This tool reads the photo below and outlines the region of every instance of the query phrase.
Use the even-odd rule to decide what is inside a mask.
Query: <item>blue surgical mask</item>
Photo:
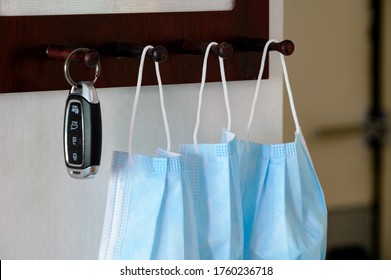
[[[193,136],[193,144],[182,145],[181,150],[185,160],[185,165],[190,177],[194,202],[200,255],[200,259],[242,259],[243,255],[243,225],[239,175],[239,164],[238,160],[236,136],[229,131],[231,125],[231,121],[227,88],[225,80],[223,60],[219,58],[222,79],[226,106],[228,114],[228,130],[224,130],[221,143],[215,144],[199,144],[197,135],[200,122],[200,116],[203,91],[205,84],[207,61],[210,48],[218,43],[210,43],[205,54],[199,98],[196,124]]]
[[[270,40],[266,45],[263,53],[261,65],[249,121],[247,128],[247,141],[239,141],[238,147],[240,160],[244,227],[244,259],[324,259],[326,250],[327,218],[327,213],[324,196],[299,125],[285,63],[284,56],[280,55],[286,85],[292,113],[296,128],[295,141],[291,143],[266,145],[252,142],[248,140],[261,80],[265,63],[268,45],[276,40]]]
[[[170,152],[171,143],[169,128],[165,110],[163,93],[158,64],[155,65],[159,88],[161,105],[167,138],[167,150],[159,149],[155,157],[133,154],[132,143],[135,120],[141,86],[143,68],[146,52],[153,46],[146,46],[143,51],[141,58],[136,93],[131,120],[128,153],[114,151],[112,171],[109,185],[105,218],[99,253],[99,259],[131,259],[135,260],[156,259],[199,259],[193,201],[191,195],[191,190],[188,177],[184,167],[183,156]]]

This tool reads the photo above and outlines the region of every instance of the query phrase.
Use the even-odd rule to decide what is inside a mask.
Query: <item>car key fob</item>
[[[97,173],[100,163],[102,139],[101,116],[100,104],[98,99],[96,90],[91,82],[79,82],[78,86],[73,86],[70,91],[66,102],[64,124],[64,154],[66,166],[71,177],[78,179],[82,179],[91,177]]]

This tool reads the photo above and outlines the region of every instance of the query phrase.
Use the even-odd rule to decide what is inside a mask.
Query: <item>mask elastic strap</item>
[[[196,151],[198,151],[198,142],[197,137],[200,124],[201,112],[203,93],[206,81],[207,65],[208,57],[211,47],[218,44],[215,42],[211,42],[206,49],[203,64],[201,84],[199,94],[199,99],[198,106],[196,123],[195,128],[193,134],[193,140],[195,147]],[[231,130],[231,113],[229,101],[227,84],[225,74],[224,63],[223,58],[219,57],[219,61],[220,71],[222,82],[227,113],[228,121],[227,130]]]
[[[267,51],[270,44],[278,41],[274,39],[270,39],[265,45],[263,50],[261,62],[260,69],[258,77],[254,96],[251,109],[249,120],[247,127],[246,136],[246,140],[249,141],[249,136],[254,116],[256,106],[259,95],[260,86],[265,66],[266,57],[268,52]],[[293,99],[293,96],[288,76],[285,62],[284,55],[280,54],[281,62],[283,70],[284,78],[288,94],[289,101],[291,110],[295,125],[296,132],[300,132],[300,126],[298,120],[296,111]]]
[[[283,54],[280,54],[281,63],[283,70],[284,78],[288,96],[290,104],[291,112],[294,120],[296,131],[296,133],[299,133],[301,129],[300,126],[297,115],[293,98],[293,95],[290,83],[284,56]]]
[[[128,147],[129,159],[132,159],[132,155],[133,151],[132,149],[134,129],[135,121],[137,110],[138,105],[142,82],[143,70],[146,54],[148,50],[153,48],[153,46],[147,45],[143,50],[140,60],[136,90],[131,119],[130,123],[129,140]],[[155,61],[155,67],[158,84],[159,90],[160,101],[163,119],[166,133],[167,141],[167,150],[170,151],[171,149],[171,140],[170,133],[164,101],[163,88],[159,68],[159,64]]]

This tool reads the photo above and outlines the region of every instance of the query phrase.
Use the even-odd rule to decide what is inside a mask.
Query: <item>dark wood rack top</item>
[[[105,52],[107,44],[115,42],[126,42],[141,46],[149,44],[156,46],[164,46],[168,51],[168,57],[160,66],[163,84],[197,83],[201,80],[202,55],[185,54],[178,49],[184,40],[196,40],[202,42],[233,43],[233,53],[225,62],[227,81],[256,79],[259,68],[260,57],[259,53],[240,50],[236,48],[234,43],[241,38],[269,38],[269,0],[238,0],[233,11],[215,12],[194,12],[142,14],[78,15],[54,16],[22,16],[0,17],[0,93],[28,91],[42,91],[66,89],[70,88],[64,77],[63,61],[47,59],[46,50],[49,45],[59,45],[75,48],[83,47],[98,51],[101,64],[101,74],[95,87],[135,86],[139,61],[136,57],[119,59]],[[86,67],[81,63],[72,62],[72,76],[79,80],[88,80],[94,70]],[[143,84],[148,85],[157,84],[153,68],[153,59],[146,59]],[[217,59],[212,58],[217,56],[211,54],[207,82],[220,81]]]

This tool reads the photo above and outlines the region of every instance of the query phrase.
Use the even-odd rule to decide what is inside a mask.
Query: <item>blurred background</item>
[[[301,125],[316,169],[324,190],[329,212],[328,259],[391,259],[391,172],[391,150],[386,132],[387,122],[386,112],[391,111],[391,81],[388,77],[391,73],[391,28],[391,1],[381,0],[345,0],[339,1],[309,0],[284,0],[284,37],[294,41],[296,48],[294,54],[287,59],[291,82]],[[285,98],[284,105],[284,141],[293,141],[294,126],[288,103]]]

